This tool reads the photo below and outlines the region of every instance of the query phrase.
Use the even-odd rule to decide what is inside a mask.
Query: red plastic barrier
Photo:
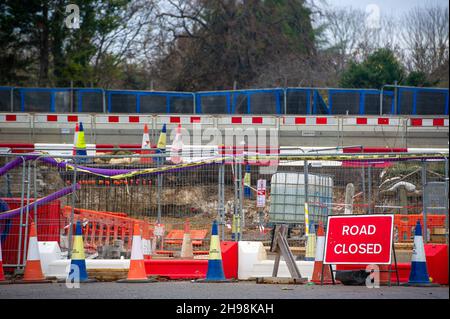
[[[12,153],[26,153],[33,152],[34,150],[34,144],[26,143],[0,143],[0,148],[10,148]]]
[[[444,285],[448,285],[448,247],[444,244],[425,244],[424,246],[427,263],[428,274],[432,278],[434,283]],[[408,282],[411,269],[411,263],[399,263],[398,266],[400,282]],[[358,270],[365,269],[367,265],[336,265],[336,270]],[[381,273],[380,278],[381,283],[386,283],[388,280],[388,273]],[[397,279],[395,272],[391,273],[391,282],[395,285]],[[389,268],[385,265],[380,265],[380,270],[386,270]],[[392,270],[395,270],[395,265],[392,263]]]
[[[172,279],[192,279],[205,278],[208,267],[208,259],[200,260],[187,260],[175,259],[165,260],[151,259],[149,260],[144,260],[146,272],[148,276],[161,276],[168,277]],[[221,242],[221,249],[224,274],[227,279],[237,278],[238,264],[237,265],[238,257],[238,247],[236,242]]]
[[[449,270],[448,249],[448,245],[444,244],[425,244],[424,246],[427,263],[428,272],[434,283],[436,283],[444,285],[448,285],[449,281]]]
[[[192,279],[205,278],[208,266],[208,260],[181,260],[177,259],[167,260],[150,259],[144,261],[146,273],[149,276],[161,276],[168,277],[171,279]]]
[[[238,279],[238,242],[221,242],[221,249],[224,274],[227,279]]]
[[[59,199],[47,204],[37,207],[37,235],[39,241],[55,241],[59,242],[62,218]],[[2,242],[3,264],[16,264],[17,262],[19,245],[19,235],[20,215],[15,217],[8,220],[4,220],[0,221],[0,233],[5,232],[5,228],[9,227],[5,241]],[[19,208],[21,203],[20,198],[2,198],[8,205],[10,209]],[[25,227],[22,230],[22,254],[21,261],[24,260],[23,253],[25,245],[28,245],[28,236],[24,235]],[[34,216],[34,208],[29,213],[30,218]],[[23,220],[23,224],[25,221],[26,211],[24,209]],[[24,205],[28,205],[26,199],[24,199]]]

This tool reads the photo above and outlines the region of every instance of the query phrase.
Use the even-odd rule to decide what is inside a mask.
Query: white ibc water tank
[[[263,245],[262,242],[248,241],[239,241],[238,244],[238,279],[242,280],[246,280],[253,276],[252,271],[254,264],[267,259],[267,254]]]

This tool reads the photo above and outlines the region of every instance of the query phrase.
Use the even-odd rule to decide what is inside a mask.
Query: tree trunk
[[[39,81],[38,82],[39,86],[47,86],[48,84],[49,57],[49,35],[48,12],[48,3],[44,2],[42,6],[42,15],[43,13],[42,20],[40,26],[41,29],[40,38],[39,50],[40,58]]]

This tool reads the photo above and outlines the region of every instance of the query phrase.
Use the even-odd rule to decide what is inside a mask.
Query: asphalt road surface
[[[364,286],[346,286],[340,285],[328,286],[285,285],[257,284],[253,282],[223,283],[195,283],[187,281],[173,281],[171,282],[162,282],[138,284],[108,282],[102,283],[91,283],[81,284],[80,288],[67,288],[65,284],[56,283],[48,284],[24,284],[0,285],[0,299],[24,299],[46,298],[51,299],[70,299],[74,298],[95,299],[449,299],[449,286],[443,287],[383,287],[370,289]]]

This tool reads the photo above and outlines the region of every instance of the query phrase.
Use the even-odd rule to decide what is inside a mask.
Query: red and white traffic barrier
[[[225,117],[219,117],[218,120],[218,124],[221,125],[265,125],[274,126],[276,123],[276,117],[262,116],[227,116]]]
[[[30,121],[30,116],[27,114],[19,113],[17,114],[0,114],[0,123],[29,123]]]
[[[162,115],[158,115],[156,118],[156,124],[159,125],[164,125],[162,124],[171,125],[179,125],[177,124],[186,125],[196,124],[207,125],[212,125],[213,123],[213,118],[209,116],[193,115],[172,115],[168,116]]]
[[[449,125],[449,119],[441,118],[412,118],[408,119],[408,126],[415,127],[448,127]]]
[[[358,125],[379,126],[398,126],[402,124],[401,118],[383,117],[370,117],[358,116],[356,117],[347,117],[343,118],[343,125]]]
[[[34,117],[34,123],[39,124],[50,124],[48,123],[55,124],[53,123],[60,124],[74,124],[80,122],[87,123],[91,123],[93,118],[89,115],[79,114],[35,114]]]
[[[95,123],[98,124],[149,124],[153,121],[153,117],[149,115],[96,115],[94,119]]]
[[[317,116],[284,116],[282,124],[287,125],[311,125],[315,126],[326,125],[338,125],[338,119],[337,117]]]

